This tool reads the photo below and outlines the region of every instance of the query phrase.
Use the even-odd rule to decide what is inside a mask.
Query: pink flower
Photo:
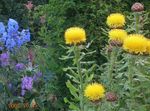
[[[34,7],[33,6],[32,1],[28,1],[27,4],[24,4],[27,9],[30,10]]]

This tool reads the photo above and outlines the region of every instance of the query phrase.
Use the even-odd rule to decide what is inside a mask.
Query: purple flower
[[[27,90],[22,89],[21,91],[21,95],[24,96],[26,91]]]
[[[42,76],[42,73],[40,72],[37,72],[35,75],[34,73],[33,80],[36,81]]]
[[[29,90],[29,92],[32,88],[33,82],[33,78],[31,77],[26,76],[22,78],[22,82],[21,86],[22,92],[21,91],[22,95],[24,95],[26,90]]]
[[[17,63],[15,67],[15,68],[18,72],[18,70],[23,70],[25,67],[26,66],[22,63]]]
[[[9,64],[9,54],[7,53],[3,53],[0,55],[0,59],[1,65],[2,67],[10,65]]]

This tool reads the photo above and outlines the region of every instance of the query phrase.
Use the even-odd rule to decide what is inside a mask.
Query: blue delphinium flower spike
[[[17,33],[17,32],[19,28],[18,22],[13,19],[9,19],[8,24],[8,29],[7,29],[9,34],[12,35],[16,33]]]
[[[0,34],[2,35],[5,31],[5,27],[3,23],[1,21],[0,24]]]

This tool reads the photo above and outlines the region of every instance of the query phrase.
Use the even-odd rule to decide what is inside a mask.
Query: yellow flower
[[[147,40],[147,44],[146,53],[149,54],[150,54],[150,40],[148,38]]]
[[[121,43],[123,43],[124,40],[127,36],[127,32],[125,30],[119,29],[113,29],[109,31],[109,36],[110,40],[115,40]]]
[[[89,100],[94,101],[100,100],[100,99],[104,97],[105,90],[103,86],[100,84],[96,83],[92,83],[92,84],[87,85],[86,89],[84,91],[84,96],[88,98]]]
[[[124,41],[123,45],[123,49],[130,53],[138,54],[142,54],[146,52],[147,44],[147,40],[143,35],[137,34],[132,34],[128,36]]]
[[[79,27],[72,27],[68,29],[67,29],[65,33],[65,38],[66,44],[76,44],[81,42],[85,42],[86,40],[86,34],[84,29]]]
[[[111,28],[120,28],[124,26],[125,24],[125,19],[124,15],[123,15],[119,13],[112,13],[114,14],[110,14],[107,18],[107,22],[106,20],[107,25]]]

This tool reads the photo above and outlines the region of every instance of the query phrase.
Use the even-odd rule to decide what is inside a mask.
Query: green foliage
[[[46,78],[49,78],[51,74],[55,76],[53,79],[48,81],[42,84],[43,87],[41,93],[39,90],[39,95],[36,99],[41,106],[42,110],[48,110],[48,108],[55,110],[67,110],[66,105],[63,101],[64,97],[72,98],[67,88],[72,89],[71,94],[77,97],[75,87],[72,86],[72,82],[78,83],[77,74],[70,68],[67,66],[71,66],[73,56],[69,55],[69,61],[63,61],[58,58],[62,57],[66,60],[68,56],[61,56],[65,55],[64,40],[63,38],[65,29],[72,26],[78,26],[82,27],[86,29],[87,37],[87,43],[88,51],[84,50],[81,55],[88,55],[82,63],[87,68],[86,64],[96,64],[93,66],[88,71],[93,71],[93,68],[102,65],[98,70],[94,70],[94,80],[96,81],[100,81],[108,86],[108,83],[106,75],[111,72],[115,75],[117,74],[117,76],[113,76],[113,82],[116,84],[120,84],[112,86],[115,92],[118,92],[119,97],[123,100],[115,104],[114,110],[118,110],[119,106],[121,111],[125,111],[124,105],[131,105],[124,103],[128,103],[128,99],[122,99],[129,96],[129,87],[127,79],[128,75],[124,72],[128,70],[128,65],[126,55],[124,55],[121,49],[117,52],[118,56],[113,58],[116,58],[116,62],[111,59],[110,54],[105,55],[101,50],[106,46],[108,38],[107,33],[108,29],[105,22],[108,15],[113,12],[120,12],[126,15],[130,15],[127,18],[127,23],[132,25],[127,25],[126,28],[130,34],[136,30],[132,27],[135,25],[133,17],[133,13],[130,13],[132,4],[137,0],[33,0],[34,8],[31,12],[27,10],[24,5],[29,0],[0,0],[0,20],[5,22],[10,18],[15,18],[20,24],[21,22],[21,27],[29,26],[32,33],[32,43],[28,44],[28,48],[30,46],[36,54],[35,60],[35,64],[38,64],[40,69],[45,75]],[[149,66],[149,58],[142,57],[135,60],[138,62],[135,66],[134,73],[136,77],[136,90],[133,92],[141,94],[141,95],[135,95],[135,99],[141,104],[140,108],[136,105],[139,110],[144,111],[145,106],[148,108],[149,100],[148,92],[146,88],[149,84],[149,72],[147,71]],[[145,11],[143,15],[143,25],[144,29],[142,30],[146,36],[146,37],[150,37],[149,32],[150,22],[149,18],[149,14],[150,0],[138,0],[145,5]],[[18,54],[18,56],[13,56],[14,60],[21,61],[26,58],[26,49]],[[57,97],[58,101],[54,104],[50,104],[50,99],[52,95]],[[112,106],[107,103],[102,106],[105,111],[105,107],[111,108]],[[6,83],[5,82],[5,76],[1,75],[1,83]],[[70,74],[65,74],[62,69],[65,67],[68,67],[64,70],[72,73]],[[148,98],[143,100],[141,90],[144,90],[145,98]],[[44,16],[45,22],[41,24],[41,16]],[[68,78],[71,80],[67,82],[67,87],[64,85]],[[73,108],[76,106],[73,104],[69,107]],[[141,101],[145,101],[146,105],[143,104]],[[69,102],[66,98],[64,102]],[[93,74],[89,79],[93,78]],[[110,90],[109,86],[106,90]],[[1,73],[6,72],[1,70]],[[4,97],[3,92],[1,97]],[[15,73],[10,71],[9,71],[9,73]],[[139,82],[141,85],[138,87]],[[90,52],[94,50],[94,53]],[[2,101],[5,98],[1,98]],[[139,102],[139,98],[142,100]],[[4,85],[1,84],[0,87]],[[108,68],[111,67],[111,70]]]
[[[64,71],[69,72],[66,74],[69,78],[69,79],[66,83],[66,85],[69,90],[72,96],[70,101],[66,98],[64,98],[65,103],[69,103],[69,109],[77,111],[84,111],[85,108],[88,107],[86,100],[84,96],[84,90],[86,85],[91,82],[94,76],[94,69],[96,68],[96,64],[93,63],[95,62],[87,61],[85,59],[86,57],[93,54],[94,52],[95,51],[90,52],[85,46],[71,46],[73,47],[68,47],[67,56],[61,58],[61,59],[66,60],[70,60],[71,57],[73,60],[73,66],[69,66],[66,68],[64,68]],[[75,54],[72,54],[73,53]]]

